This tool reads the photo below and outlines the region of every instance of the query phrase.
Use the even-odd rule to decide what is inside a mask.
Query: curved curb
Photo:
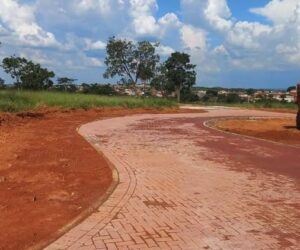
[[[115,167],[107,158],[104,154],[100,151],[86,138],[82,135],[80,133],[80,128],[85,125],[82,125],[76,129],[77,133],[92,146],[97,152],[99,154],[102,156],[108,165],[112,172],[112,182],[103,195],[101,196],[87,208],[83,211],[70,222],[57,231],[51,238],[34,246],[28,249],[31,250],[48,249],[49,246],[69,232],[72,229],[81,223],[100,207],[109,197],[114,191],[119,183],[119,177],[118,172]]]
[[[104,195],[88,209],[77,218],[59,231],[59,235],[53,240],[51,244],[44,248],[44,249],[49,250],[67,249],[70,248],[75,249],[79,248],[83,245],[90,242],[96,234],[104,228],[119,212],[127,202],[132,195],[136,187],[136,181],[135,176],[130,167],[121,162],[118,156],[102,148],[97,137],[93,135],[86,135],[80,132],[81,128],[89,124],[87,123],[78,128],[77,131],[96,151],[104,157],[112,171],[113,182],[112,183]]]
[[[247,139],[257,140],[270,143],[281,146],[285,146],[293,148],[300,149],[300,146],[291,145],[278,142],[261,138],[256,137],[247,135],[240,134],[228,131],[218,128],[211,123],[224,120],[239,119],[243,120],[250,119],[263,119],[261,120],[266,119],[278,118],[279,117],[274,117],[254,116],[246,116],[244,117],[234,117],[218,118],[214,118],[203,122],[203,126],[210,129],[227,134],[232,135],[243,138],[249,138]]]

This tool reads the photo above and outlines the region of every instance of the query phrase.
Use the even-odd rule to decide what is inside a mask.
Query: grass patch
[[[0,111],[7,112],[15,112],[24,111],[40,107],[41,106],[55,107],[70,108],[84,108],[84,109],[100,107],[115,107],[138,108],[166,108],[177,107],[176,102],[169,100],[158,98],[147,98],[125,97],[120,97],[114,96],[114,97],[94,95],[79,94],[75,94],[52,92],[42,91],[44,92],[18,91],[0,91]]]
[[[274,109],[286,109],[297,110],[298,108],[297,104],[293,103],[287,103],[279,102],[273,101],[275,102],[266,102],[246,103],[232,103],[212,102],[199,102],[195,103],[195,104],[203,106],[217,106],[236,107],[246,108],[265,109],[269,109],[267,108]]]

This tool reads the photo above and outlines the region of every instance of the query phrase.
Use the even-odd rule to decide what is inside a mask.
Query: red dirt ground
[[[292,145],[296,145],[300,146],[300,131],[296,129],[295,124],[295,119],[287,118],[275,118],[273,119],[237,119],[223,120],[216,122],[215,126],[223,130],[235,133],[251,136],[259,138]]]
[[[39,248],[62,233],[61,229],[85,211],[102,196],[110,185],[112,180],[111,171],[108,164],[103,157],[99,154],[81,137],[76,133],[76,128],[82,124],[98,119],[142,113],[171,113],[194,112],[190,110],[167,109],[163,110],[151,109],[124,109],[110,108],[85,111],[81,110],[44,110],[32,113],[25,113],[16,115],[0,114],[0,250]]]

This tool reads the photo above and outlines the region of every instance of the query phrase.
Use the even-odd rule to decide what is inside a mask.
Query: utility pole
[[[298,83],[297,86],[297,97],[298,111],[296,121],[296,125],[298,130],[300,130],[300,83]]]

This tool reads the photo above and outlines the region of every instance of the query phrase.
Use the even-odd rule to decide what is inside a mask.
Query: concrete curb
[[[251,116],[247,117],[233,117],[219,118],[215,118],[205,121],[203,124],[205,127],[213,130],[227,134],[233,135],[238,137],[251,139],[253,140],[257,140],[270,143],[277,145],[283,146],[287,146],[292,148],[296,148],[299,149],[300,147],[300,146],[291,145],[273,141],[265,139],[259,138],[252,136],[240,134],[220,129],[213,125],[214,122],[225,120],[238,119],[244,120],[251,119],[255,120],[260,119],[266,119],[279,118],[277,117],[267,117],[259,116],[255,117]]]
[[[89,139],[80,134],[80,128],[86,124],[84,124],[82,125],[76,129],[78,134],[97,151],[97,153],[101,155],[105,160],[108,164],[112,172],[112,177],[113,181],[112,182],[104,194],[100,197],[86,209],[79,214],[79,215],[66,225],[55,233],[52,238],[37,245],[31,248],[28,249],[32,250],[46,249],[44,248],[46,248],[68,232],[75,227],[85,220],[85,219],[98,209],[110,196],[114,191],[119,183],[119,175],[117,170],[113,164],[109,161],[105,155],[94,146],[94,144],[89,141]]]

